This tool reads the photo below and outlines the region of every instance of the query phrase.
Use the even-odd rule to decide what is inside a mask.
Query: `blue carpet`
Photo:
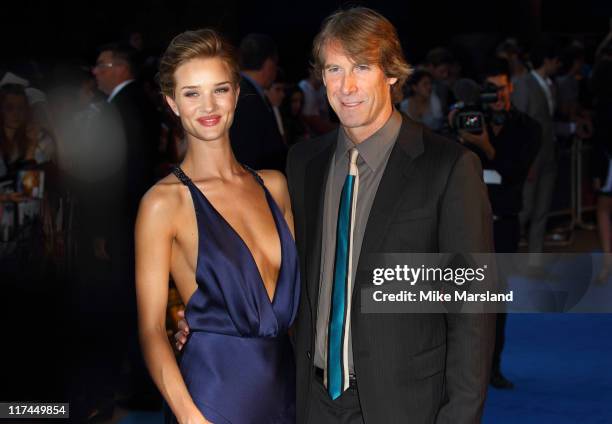
[[[164,424],[163,416],[161,412],[157,413],[153,412],[131,412],[118,423],[120,424]]]
[[[488,424],[575,423],[612,423],[612,314],[510,314],[507,322],[506,345],[502,360],[503,371],[516,385],[514,390],[489,390],[483,422]]]
[[[514,390],[489,390],[483,422],[487,424],[540,424],[544,423],[567,424],[589,424],[612,423],[612,314],[510,314],[507,322],[506,345],[502,361],[503,371],[516,385]],[[119,424],[163,424],[162,413],[132,412],[121,420]]]

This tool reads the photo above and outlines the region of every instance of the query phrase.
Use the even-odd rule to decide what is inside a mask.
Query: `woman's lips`
[[[217,125],[220,121],[221,117],[217,115],[215,116],[211,116],[201,117],[197,119],[197,122],[206,127],[211,127]]]

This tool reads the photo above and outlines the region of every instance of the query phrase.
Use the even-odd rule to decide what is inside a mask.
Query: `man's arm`
[[[488,385],[494,341],[495,314],[447,314],[447,348],[446,369],[447,401],[439,411],[436,422],[457,424],[466,423],[479,423],[481,418]],[[485,185],[482,181],[482,171],[478,158],[472,152],[466,151],[456,162],[446,187],[440,207],[439,245],[441,252],[466,253],[493,252],[491,212]]]
[[[524,113],[529,113],[528,109],[529,103],[529,90],[527,85],[526,76],[524,76],[516,81],[514,85],[513,90],[511,97],[511,101],[514,106],[520,111]]]

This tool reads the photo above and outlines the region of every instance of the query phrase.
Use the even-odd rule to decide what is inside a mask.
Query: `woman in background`
[[[24,87],[18,84],[5,84],[0,89],[0,156],[4,165],[0,165],[0,169],[5,169],[5,173],[11,175],[20,167],[29,162],[40,164],[52,161],[55,149],[54,143],[51,137],[32,121],[30,108]]]
[[[422,123],[433,131],[437,131],[442,129],[444,118],[440,101],[432,89],[432,77],[430,73],[423,69],[417,69],[412,74],[406,84],[408,91],[408,97],[401,102],[400,106],[400,110],[414,120]]]

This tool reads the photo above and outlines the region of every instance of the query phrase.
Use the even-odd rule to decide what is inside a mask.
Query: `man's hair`
[[[518,42],[515,38],[507,38],[497,45],[495,50],[496,56],[503,53],[508,54],[515,54],[521,56],[522,51]]]
[[[435,67],[442,65],[450,65],[453,60],[453,56],[451,52],[445,48],[441,47],[437,47],[429,51],[426,56],[425,61],[426,64],[431,65]]]
[[[111,51],[114,60],[119,60],[123,62],[127,65],[132,76],[138,77],[140,70],[140,64],[137,58],[137,50],[130,46],[130,45],[123,42],[116,43],[110,43],[102,46],[98,49],[99,53],[107,51]]]
[[[241,42],[239,47],[240,65],[242,70],[260,70],[263,66],[265,61],[269,58],[275,60],[278,58],[278,52],[276,44],[270,36],[263,34],[251,33],[244,37]]]
[[[489,57],[485,62],[482,69],[481,78],[484,82],[488,77],[493,77],[497,76],[504,75],[510,80],[511,75],[510,72],[510,68],[507,60],[497,57]]]
[[[561,54],[559,49],[557,45],[553,40],[549,39],[543,39],[536,43],[530,51],[529,56],[530,61],[534,69],[540,68],[544,63],[545,59],[549,59],[560,58]]]
[[[387,19],[377,12],[371,9],[363,7],[355,7],[349,9],[339,10],[325,19],[319,32],[315,38],[313,45],[313,67],[318,78],[321,78],[324,67],[324,48],[331,42],[338,42],[346,54],[356,63],[374,63],[379,65],[388,78],[397,78],[397,82],[391,88],[392,97],[394,102],[402,99],[402,87],[412,70],[405,59],[396,29]]]
[[[174,75],[177,68],[184,63],[192,59],[199,58],[219,58],[225,63],[231,75],[231,81],[236,87],[240,80],[239,67],[234,48],[227,40],[214,30],[210,29],[201,29],[199,30],[186,31],[178,35],[172,40],[161,58],[159,68],[159,83],[162,94],[172,98],[174,97],[175,85]]]
[[[585,48],[583,44],[577,40],[573,40],[570,44],[565,47],[561,53],[561,60],[563,64],[562,72],[567,72],[574,64],[578,60],[585,58]]]

